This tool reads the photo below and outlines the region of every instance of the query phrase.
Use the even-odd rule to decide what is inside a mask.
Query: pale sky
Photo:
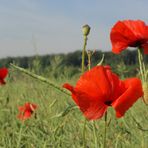
[[[140,19],[148,23],[148,0],[0,0],[0,57],[15,56],[24,56],[39,54],[61,53],[72,52],[82,48],[83,38],[81,30],[83,25],[87,24],[91,26],[91,30],[88,41],[87,49],[94,49],[111,50],[111,45],[109,35],[111,28],[118,20],[129,19]]]

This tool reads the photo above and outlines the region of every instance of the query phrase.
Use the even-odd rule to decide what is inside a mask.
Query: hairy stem
[[[85,69],[85,56],[86,50],[87,40],[87,36],[84,36],[84,43],[82,53],[82,59],[81,68],[82,68],[81,72],[84,73]]]
[[[85,117],[84,121],[83,130],[83,134],[82,132],[83,136],[82,134],[83,138],[83,147],[86,148],[86,125],[87,119]]]
[[[140,48],[138,48],[138,59],[140,71],[141,78],[144,83],[147,79],[147,77],[145,65],[142,52],[143,50]]]
[[[106,148],[106,141],[107,129],[107,111],[105,114],[105,122],[104,135],[104,141],[103,148]]]
[[[96,126],[95,121],[93,121],[93,128],[94,138],[95,144],[95,148],[98,148],[98,140],[96,139],[98,139]]]
[[[25,69],[15,65],[11,63],[10,65],[14,68],[32,77],[43,82],[48,84],[61,92],[65,94],[70,96],[70,92],[69,94],[66,90],[59,86],[55,84],[49,80],[41,76],[35,74]]]

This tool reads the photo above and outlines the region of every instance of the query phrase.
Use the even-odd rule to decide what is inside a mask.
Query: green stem
[[[84,43],[82,53],[82,63],[81,64],[82,68],[81,72],[84,73],[85,69],[85,55],[87,42],[87,36],[84,36]]]
[[[96,128],[95,121],[93,121],[93,128],[94,138],[95,144],[95,148],[98,148],[98,143],[97,138],[98,140]]]
[[[90,50],[87,51],[88,63],[88,70],[92,69],[91,68],[91,58],[92,54]]]
[[[83,128],[83,136],[82,134],[83,138],[83,147],[86,148],[86,125],[87,119],[85,117]]]
[[[82,74],[83,74],[85,70],[85,55],[87,43],[87,36],[84,35],[84,43],[82,53],[82,64],[81,62],[82,70],[81,69]],[[82,132],[83,136],[83,147],[86,148],[86,125],[87,119],[85,118],[83,129],[83,134]]]
[[[140,71],[140,74],[143,82],[145,82],[147,78],[146,70],[144,61],[143,56],[142,50],[143,51],[141,48],[138,48],[138,59]]]
[[[105,122],[104,135],[104,143],[103,148],[106,148],[106,141],[107,129],[107,111],[105,114]]]
[[[23,123],[22,123],[20,128],[19,135],[17,143],[17,148],[20,148],[21,139],[22,137],[22,133],[24,122],[23,120]]]
[[[11,63],[10,65],[14,68],[30,76],[43,82],[48,84],[53,87],[65,94],[70,96],[70,93],[68,92],[64,89],[57,85],[45,78],[41,76],[35,74],[26,70],[26,69],[19,67]]]

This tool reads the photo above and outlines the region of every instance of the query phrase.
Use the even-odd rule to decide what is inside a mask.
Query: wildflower
[[[124,50],[128,47],[136,47],[144,49],[144,53],[147,54],[148,54],[148,27],[143,21],[139,20],[124,20],[122,21],[118,21],[113,27],[110,34],[110,38],[112,43],[112,51],[117,54]]]
[[[38,105],[33,104],[28,102],[29,103],[25,103],[23,106],[19,106],[19,108],[18,108],[20,112],[18,116],[18,117],[20,120],[24,120],[29,119],[35,110],[36,110],[37,106]]]
[[[8,69],[6,68],[1,68],[0,71],[0,85],[2,85],[6,83],[4,80],[8,73]]]
[[[67,83],[66,83],[62,86],[70,91],[71,91],[73,99],[83,113],[86,118],[90,120],[93,120],[101,118],[105,113],[106,112],[108,107],[111,106],[115,109],[117,118],[123,117],[125,113],[137,100],[137,99],[143,96],[142,85],[140,79],[136,78],[129,78],[125,80],[120,80],[117,75],[112,72],[109,66],[96,66],[89,71],[85,72],[80,78],[76,84],[76,86],[74,87]]]

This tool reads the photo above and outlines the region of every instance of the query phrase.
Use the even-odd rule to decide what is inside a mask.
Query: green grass
[[[85,120],[82,114],[79,109],[75,107],[71,108],[74,104],[73,100],[68,96],[41,82],[21,73],[18,73],[14,70],[10,70],[10,75],[7,79],[7,84],[0,88],[0,126],[1,124],[0,133],[0,148],[67,148],[79,148],[83,147],[83,136],[82,134]],[[108,116],[108,121],[111,120],[111,121],[107,130],[107,148],[148,148],[148,114],[147,107],[140,98],[129,111],[126,113],[124,118],[118,119],[115,118],[115,113],[113,109],[109,107]],[[95,148],[94,128],[97,135],[97,139],[98,147],[103,147],[104,127],[104,117],[100,120],[95,121],[95,124],[87,121],[86,126],[86,143],[87,147],[91,148]],[[38,108],[36,112],[36,118],[33,117],[23,123],[17,119],[18,110],[18,106],[23,105],[27,101],[37,104]],[[48,78],[60,85],[66,82],[74,84],[77,78],[71,78],[65,77],[55,79],[51,77]]]

